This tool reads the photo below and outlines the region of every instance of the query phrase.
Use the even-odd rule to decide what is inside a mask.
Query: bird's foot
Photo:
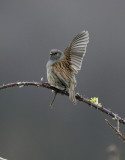
[[[65,88],[64,87],[63,92],[66,92],[68,90]]]

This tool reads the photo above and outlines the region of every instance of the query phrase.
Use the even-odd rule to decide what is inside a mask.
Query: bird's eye
[[[57,55],[58,57],[59,53],[57,52],[53,52],[55,53],[50,52],[50,55]]]

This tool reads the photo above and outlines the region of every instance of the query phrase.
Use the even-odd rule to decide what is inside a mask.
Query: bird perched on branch
[[[69,93],[69,97],[71,101],[75,104],[76,104],[75,92],[74,90],[76,86],[76,81],[75,76],[81,68],[83,59],[84,55],[85,57],[86,49],[87,45],[89,41],[89,35],[88,31],[83,31],[76,36],[74,38],[69,45],[65,50],[64,53],[61,51],[57,49],[52,49],[50,52],[50,56],[49,61],[48,61],[46,66],[47,68],[47,78],[50,85],[61,88],[68,89]]]

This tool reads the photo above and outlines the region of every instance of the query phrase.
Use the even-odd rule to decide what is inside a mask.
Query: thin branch
[[[107,119],[105,119],[106,122],[116,133],[125,142],[125,136],[119,131],[119,126],[117,126],[117,128],[113,126]],[[117,123],[117,125],[120,125]],[[119,122],[117,121],[117,122]]]
[[[21,88],[21,87],[26,86],[31,86],[42,87],[47,88],[53,90],[58,93],[64,95],[69,96],[69,93],[67,91],[58,89],[59,88],[56,88],[47,83],[33,82],[14,82],[16,83],[11,83],[4,85],[0,86],[0,90],[12,87],[16,87],[17,86]],[[120,123],[125,124],[125,119],[122,118],[113,112],[111,110],[107,109],[101,105],[93,103],[90,99],[83,97],[85,96],[81,96],[78,94],[76,94],[76,98],[77,100],[85,103],[88,104],[88,105],[93,107],[98,110],[103,112],[103,113],[107,114],[112,117],[118,120],[119,120]]]
[[[119,120],[117,120],[117,131],[120,132],[120,129]]]

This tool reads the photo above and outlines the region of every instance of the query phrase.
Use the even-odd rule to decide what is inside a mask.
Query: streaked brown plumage
[[[89,35],[88,31],[83,31],[77,35],[66,49],[64,53],[59,50],[55,49],[51,50],[50,55],[50,59],[47,64],[47,74],[48,82],[52,85],[58,87],[65,88],[69,90],[69,97],[75,105],[76,103],[75,92],[74,90],[76,86],[76,81],[75,76],[81,68],[82,64],[83,58],[86,52],[86,48],[89,41]]]

